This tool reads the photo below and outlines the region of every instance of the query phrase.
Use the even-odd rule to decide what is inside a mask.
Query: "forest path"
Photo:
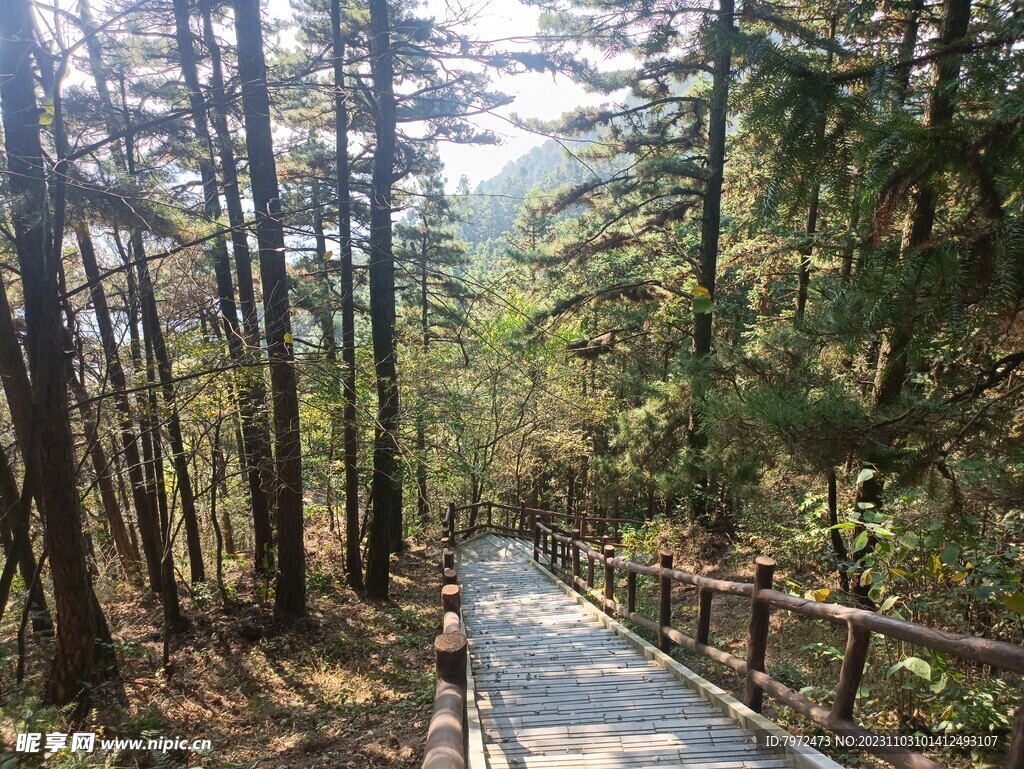
[[[756,744],[754,736],[663,667],[643,656],[634,646],[602,625],[595,616],[568,596],[531,563],[529,542],[487,533],[459,547],[459,578],[487,765],[493,769],[555,769],[577,767],[592,769],[629,769],[654,766],[664,769],[780,769],[797,766],[793,760]]]

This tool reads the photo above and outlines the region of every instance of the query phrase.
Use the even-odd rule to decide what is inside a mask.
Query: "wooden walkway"
[[[601,625],[594,616],[566,595],[530,562],[530,543],[489,533],[459,547],[459,568],[464,622],[466,626],[487,764],[492,769],[571,769],[634,769],[639,766],[666,769],[793,769],[793,760],[755,744],[753,736],[661,666],[643,657],[633,646]]]

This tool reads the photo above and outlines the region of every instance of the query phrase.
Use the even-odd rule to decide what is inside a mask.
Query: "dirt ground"
[[[0,663],[2,719],[0,723],[0,743],[9,751],[17,731],[81,731],[97,730],[101,737],[181,737],[210,739],[209,751],[123,751],[119,754],[81,753],[49,756],[43,764],[22,754],[14,766],[142,768],[313,769],[320,767],[418,767],[421,759],[433,696],[433,639],[440,623],[439,580],[433,552],[416,542],[392,562],[392,602],[367,604],[343,584],[343,551],[340,539],[324,527],[307,527],[309,617],[286,628],[272,623],[272,599],[245,563],[227,563],[224,580],[234,589],[224,605],[214,586],[183,599],[183,611],[192,622],[187,631],[172,638],[170,677],[161,673],[160,605],[126,586],[100,582],[100,594],[117,644],[124,690],[101,692],[86,722],[73,727],[61,715],[40,707],[23,693],[37,688],[49,650],[37,647],[31,656],[26,688],[11,688],[13,666],[8,643]],[[0,749],[0,767],[6,769],[13,756]]]

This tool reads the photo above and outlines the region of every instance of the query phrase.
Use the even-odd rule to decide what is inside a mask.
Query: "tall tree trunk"
[[[333,304],[333,288],[331,283],[326,235],[324,225],[324,212],[321,197],[319,180],[314,180],[311,186],[313,211],[312,212],[317,261],[316,273],[322,294],[314,303],[312,308],[321,330],[321,342],[325,360],[330,393],[329,418],[330,422],[327,460],[326,495],[330,531],[335,532],[334,483],[333,465],[339,424],[337,409],[339,398],[343,393],[343,385],[336,372],[337,354],[337,343],[335,331],[335,316]]]
[[[192,582],[205,580],[197,515],[175,398],[172,371],[160,322],[141,229],[137,225],[131,232],[130,249],[139,279],[138,293],[141,308],[143,331],[148,336],[154,334],[153,346],[163,393],[170,413],[168,425],[171,441],[172,457],[182,495],[182,512],[185,524]],[[113,136],[119,133],[118,117],[110,95],[100,42],[87,0],[79,0],[79,9],[93,76],[108,131]],[[129,135],[124,138],[125,146],[119,140],[112,142],[114,157],[120,171],[128,177],[134,176],[134,160],[129,150],[133,138]]]
[[[238,384],[241,390],[239,410],[243,426],[243,450],[256,536],[256,569],[271,568],[273,564],[269,493],[272,483],[269,471],[269,444],[265,419],[265,393],[262,371],[259,367],[259,336],[251,274],[251,258],[246,238],[234,156],[229,137],[219,143],[225,194],[228,203],[233,249],[239,270],[240,292],[243,296],[243,310],[249,328],[243,329],[239,323],[226,239],[221,235],[211,242],[210,253],[214,266],[220,308],[230,355],[240,368]],[[190,3],[186,0],[174,0],[176,33],[182,72],[188,90],[194,130],[201,148],[198,163],[204,194],[204,214],[213,226],[218,226],[222,213],[213,153],[214,149],[208,126],[208,114],[199,79],[195,50],[190,25]],[[221,80],[219,50],[214,41],[215,79]],[[225,538],[232,540],[227,551],[234,552],[233,534],[225,529]],[[213,122],[226,121],[224,115],[218,115]],[[222,96],[215,96],[215,101],[222,107]],[[214,91],[223,94],[221,81]],[[247,290],[240,287],[243,282],[247,283]]]
[[[375,125],[376,146],[374,152],[371,194],[370,265],[370,309],[378,404],[378,415],[375,438],[372,497],[373,517],[369,541],[366,575],[367,595],[377,598],[387,598],[389,589],[389,562],[397,522],[399,538],[401,534],[402,488],[398,458],[399,395],[397,379],[394,331],[395,319],[395,284],[392,246],[391,191],[394,169],[396,126],[393,65],[387,0],[370,0],[370,45],[371,69],[376,106]]]
[[[29,587],[27,599],[34,633],[52,632],[53,626],[42,585],[34,577],[37,565],[31,542],[29,521],[31,504],[31,490],[24,487],[20,491],[6,451],[0,445],[0,532],[5,560],[4,571],[11,570],[12,578],[15,565],[22,576],[24,584]],[[9,597],[10,579],[4,579],[0,588],[0,617],[2,617]]]
[[[418,413],[416,419],[416,463],[415,476],[417,491],[417,504],[419,520],[424,527],[428,522],[430,513],[428,499],[426,456],[426,428],[423,413]],[[420,307],[420,326],[422,350],[426,354],[429,349],[430,338],[429,334],[428,273],[428,241],[427,228],[424,223],[421,245],[421,254],[419,284],[421,306]]]
[[[327,241],[324,225],[324,215],[319,180],[313,180],[311,197],[313,225],[317,262],[316,275],[320,284],[318,288],[322,293],[314,307],[314,311],[321,333],[324,358],[329,365],[337,362],[337,344],[335,330],[335,317],[332,299],[333,290],[328,266]]]
[[[45,700],[60,705],[76,700],[84,709],[95,686],[117,673],[109,629],[94,592],[86,560],[82,513],[75,480],[76,459],[68,409],[65,352],[57,341],[63,339],[58,282],[61,243],[54,244],[48,226],[45,168],[49,166],[42,153],[33,67],[35,46],[32,13],[28,0],[10,0],[0,14],[0,109],[3,122],[10,193],[17,204],[11,212],[24,293],[28,356],[33,402],[31,439],[22,449],[39,471],[45,540],[50,556],[57,624],[54,660],[46,684]]]
[[[205,571],[197,512],[177,403],[171,363],[157,309],[155,291],[146,259],[140,229],[132,232],[132,251],[137,267],[139,290],[142,306],[142,327],[147,340],[147,345],[151,345],[164,402],[167,409],[167,425],[173,464],[177,478],[190,567],[190,578],[193,583],[205,581]]]
[[[209,113],[217,138],[224,192],[228,214],[246,351],[255,364],[261,360],[261,335],[252,272],[252,266],[233,141],[227,121],[227,104],[220,50],[215,34],[208,0],[200,0],[200,8],[203,18],[204,41],[210,56],[212,109]],[[267,415],[265,382],[262,369],[253,367],[246,378],[246,398],[251,406],[251,413],[242,415],[245,450],[250,463],[247,470],[252,505],[257,573],[272,573],[274,563],[272,516],[275,484],[272,471],[271,445]]]
[[[821,186],[818,168],[815,168],[813,184],[805,222],[805,243],[799,248],[798,275],[798,285],[795,312],[795,319],[797,323],[803,320],[806,308],[810,279],[811,260],[813,253],[813,236],[817,231]],[[816,129],[818,146],[822,146],[825,135],[827,116],[823,108]],[[830,26],[829,40],[834,43],[836,31],[836,21],[833,17]],[[830,46],[826,59],[826,68],[830,70],[833,60],[833,52]]]
[[[108,458],[100,437],[99,420],[96,411],[88,401],[88,394],[83,383],[79,380],[69,358],[68,363],[68,378],[72,392],[78,401],[78,409],[85,431],[86,450],[90,456],[101,500],[118,557],[127,576],[133,582],[138,582],[138,555],[133,549],[116,491],[111,462]]]
[[[351,202],[348,149],[348,121],[344,65],[346,48],[341,21],[341,0],[332,0],[331,9],[335,103],[336,163],[341,270],[343,390],[344,401],[343,420],[343,438],[345,489],[346,550],[345,567],[349,585],[359,591],[363,586],[360,544],[358,450],[357,439],[353,259],[351,228]]]
[[[227,471],[228,463],[228,456],[225,452],[220,440],[218,440],[213,450],[212,462],[219,468],[219,474],[215,477],[221,488],[221,497],[228,499]],[[228,507],[223,505],[220,525],[223,549],[229,554],[234,555],[236,552],[233,525]],[[237,427],[237,422],[232,414],[232,423]],[[220,564],[220,558],[217,563]]]
[[[298,396],[290,323],[284,235],[273,145],[259,0],[234,0],[239,74],[242,85],[242,99],[259,249],[266,331],[274,409],[275,463],[277,482],[278,574],[275,611],[279,616],[292,617],[305,615],[305,561],[303,537],[303,510]]]
[[[25,472],[20,496],[13,475],[8,482],[8,498],[18,497],[18,506],[6,520],[11,529],[10,550],[5,547],[6,561],[0,581],[0,608],[5,607],[16,568],[20,568],[26,584],[32,584],[36,566],[31,544],[30,527],[32,498],[42,508],[41,499],[35,479],[39,477],[38,458],[25,448],[31,444],[33,428],[33,409],[31,387],[8,300],[6,287],[0,274],[0,378],[12,418],[17,439],[22,449]],[[48,610],[32,623],[34,630],[49,631],[54,628]],[[47,609],[40,585],[33,587],[34,597],[29,597],[42,609]],[[8,512],[13,508],[7,504]],[[7,464],[6,452],[3,458]]]
[[[94,312],[106,363],[106,373],[114,392],[115,407],[119,410],[120,446],[124,453],[147,569],[150,587],[153,592],[160,593],[160,572],[161,550],[159,523],[156,510],[147,488],[140,453],[135,421],[128,391],[127,377],[121,361],[118,344],[90,233],[83,222],[75,222],[74,227],[93,306]]]
[[[902,38],[897,50],[896,63],[910,61],[914,56],[919,35],[920,17],[924,7],[924,0],[911,0],[910,6],[907,10],[904,19],[904,29]],[[904,66],[896,69],[896,82],[898,86],[898,105],[902,107],[910,92],[910,85],[913,68],[909,66]]]
[[[734,0],[721,0],[712,69],[712,90],[707,137],[708,147],[707,174],[703,205],[698,283],[707,290],[711,299],[715,296],[721,220],[721,204],[725,159],[725,150],[732,48],[730,38],[734,32]],[[709,525],[711,489],[706,453],[708,440],[706,429],[702,422],[701,407],[704,392],[709,385],[710,372],[708,366],[712,347],[713,313],[709,311],[694,315],[694,355],[697,364],[695,368],[689,429],[689,446],[693,459],[695,482],[691,510],[695,521]]]
[[[874,405],[877,410],[894,406],[901,398],[906,377],[908,351],[914,337],[918,286],[923,269],[919,266],[900,305],[900,315],[895,319],[893,328],[883,337],[879,353],[874,386]],[[942,172],[944,160],[941,153],[935,152],[932,168],[927,169],[912,197],[904,229],[901,250],[906,269],[911,269],[906,260],[911,253],[930,247],[938,200],[934,187],[935,177]],[[955,99],[961,64],[961,55],[951,54],[940,57],[935,64],[925,123],[935,133],[941,133],[951,126],[955,108]],[[938,48],[943,49],[962,41],[968,34],[972,0],[944,0]],[[872,477],[858,484],[856,498],[857,510],[877,509],[882,506],[883,476],[889,472],[887,457],[873,449],[862,458],[863,464],[876,470]],[[862,585],[859,578],[853,588],[865,605],[874,605],[868,595],[871,585]],[[864,547],[851,554],[855,560],[874,550],[875,540],[869,537]]]
[[[918,273],[910,282],[909,293],[892,330],[883,339],[875,379],[875,406],[888,406],[900,400],[906,376],[908,348],[913,340],[917,302],[917,288],[921,273],[918,267]],[[928,247],[931,241],[937,206],[937,197],[934,186],[935,177],[942,172],[943,154],[937,150],[931,166],[922,177],[912,198],[904,229],[901,250],[904,256]],[[951,127],[955,109],[955,100],[961,65],[961,55],[949,54],[936,59],[925,122],[933,135],[939,135]],[[938,49],[943,50],[966,39],[970,20],[971,0],[945,0]],[[908,23],[907,36],[911,32]]]
[[[848,570],[849,560],[849,554],[841,532],[837,527],[839,522],[838,517],[838,487],[835,467],[829,467],[826,473],[827,479],[827,518],[826,523],[829,528],[829,534],[833,552],[838,563],[838,572],[841,588],[848,593],[850,589]]]

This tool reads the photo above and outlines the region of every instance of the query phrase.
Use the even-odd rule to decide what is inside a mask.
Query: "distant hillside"
[[[506,164],[497,175],[477,185],[469,202],[470,217],[463,227],[463,238],[473,246],[500,236],[511,229],[517,217],[519,209],[528,193],[550,191],[567,184],[577,183],[589,177],[589,172],[584,165],[572,157],[555,140],[550,140]]]

